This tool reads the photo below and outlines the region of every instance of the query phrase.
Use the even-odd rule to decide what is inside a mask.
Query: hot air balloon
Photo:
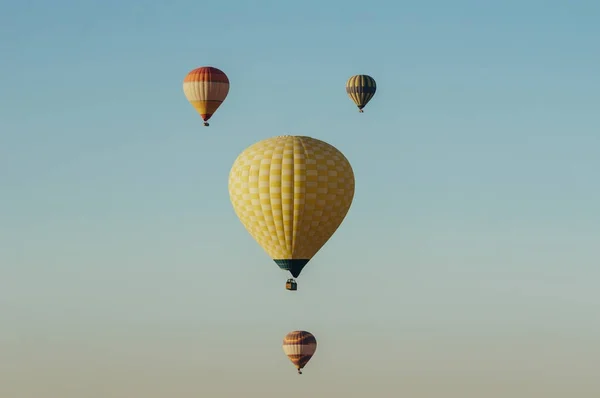
[[[355,189],[355,180],[351,165],[339,150],[327,143],[310,137],[285,135],[269,138],[254,144],[242,152],[235,161],[229,174],[229,194],[235,212],[246,229],[281,269],[289,271],[295,279],[309,261],[331,237],[343,221],[351,205]],[[297,290],[297,282],[292,278],[286,281],[286,289]]]
[[[351,100],[357,105],[359,112],[363,113],[363,109],[376,93],[376,83],[374,79],[367,75],[356,75],[349,78],[346,84],[346,91]]]
[[[310,360],[316,351],[317,346],[317,342],[314,336],[310,333],[306,331],[292,331],[286,335],[283,341],[283,350],[286,355],[298,370],[298,374],[302,374],[302,370]]]
[[[184,80],[183,85],[184,94],[188,100],[200,115],[204,121],[204,126],[209,126],[208,121],[220,106],[227,96],[229,91],[229,80],[225,73],[216,68],[207,66],[197,68],[188,73]]]

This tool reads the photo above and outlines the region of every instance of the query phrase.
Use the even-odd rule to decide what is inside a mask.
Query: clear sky
[[[600,2],[595,0],[413,1],[181,1],[101,0],[0,1],[0,396],[10,398],[306,397],[515,398],[600,397],[599,243],[600,239]],[[340,148],[353,165],[357,181],[355,200],[343,225],[303,271],[296,294],[283,290],[286,277],[246,232],[229,203],[226,178],[238,153],[258,140],[282,134],[309,135]],[[192,68],[213,65],[229,74],[230,94],[207,128],[183,95],[182,80]],[[318,351],[300,377],[280,349],[284,334],[296,328],[311,331],[319,341]],[[379,91],[361,115],[344,92],[346,78],[361,72],[375,77]]]

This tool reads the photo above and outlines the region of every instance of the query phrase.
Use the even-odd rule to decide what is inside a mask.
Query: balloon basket
[[[208,122],[204,122],[204,126],[207,126],[208,128],[209,124]]]
[[[286,289],[290,291],[296,291],[297,289],[297,282],[293,279],[288,279],[286,283]]]

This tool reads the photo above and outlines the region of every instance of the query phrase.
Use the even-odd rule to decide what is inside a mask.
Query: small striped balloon
[[[310,361],[316,350],[317,346],[317,342],[314,336],[310,333],[306,331],[292,331],[286,335],[283,341],[283,351],[298,370],[298,374],[302,374],[301,369]]]
[[[351,100],[357,105],[359,112],[363,113],[363,109],[376,93],[376,83],[374,79],[367,75],[356,75],[349,78],[346,84],[346,91]]]
[[[220,106],[228,95],[230,84],[227,75],[222,71],[216,68],[207,66],[197,68],[188,73],[184,80],[183,85],[184,94],[188,100],[200,115],[204,121],[204,125],[209,126],[208,121]]]

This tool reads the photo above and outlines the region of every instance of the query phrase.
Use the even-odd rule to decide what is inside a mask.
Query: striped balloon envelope
[[[315,353],[317,346],[317,342],[314,336],[310,333],[306,331],[292,331],[286,335],[283,341],[283,350],[286,355],[298,370],[298,374],[302,374],[301,368],[303,369]]]
[[[356,75],[351,77],[350,77],[346,83],[346,91],[351,100],[357,105],[359,112],[363,113],[363,109],[376,93],[376,83],[374,79],[367,75]]]
[[[183,85],[184,93],[187,99],[201,116],[204,121],[204,126],[209,126],[208,121],[220,106],[228,95],[230,84],[227,75],[219,69],[207,66],[197,68],[188,73],[184,80]]]

